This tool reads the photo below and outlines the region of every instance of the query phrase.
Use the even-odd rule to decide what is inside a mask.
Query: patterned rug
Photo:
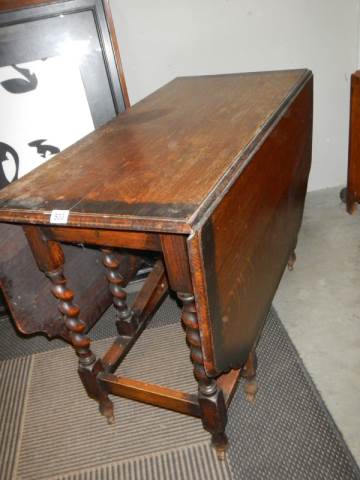
[[[230,407],[227,431],[231,445],[225,462],[218,461],[209,444],[209,436],[203,429],[198,419],[113,396],[116,423],[110,426],[97,411],[97,404],[87,397],[76,374],[76,359],[72,349],[60,341],[50,341],[40,336],[25,338],[17,335],[9,319],[0,320],[0,479],[69,480],[178,480],[213,480],[217,479],[236,480],[345,480],[360,479],[359,470],[314,386],[276,313],[271,310],[258,349],[259,364],[258,373],[259,390],[255,405],[247,404],[241,382]],[[191,392],[196,390],[183,331],[179,322],[179,310],[174,300],[168,299],[162,306],[148,328],[142,335],[119,369],[124,376],[145,380]],[[100,354],[105,351],[115,333],[113,309],[109,309],[92,332],[94,350]]]

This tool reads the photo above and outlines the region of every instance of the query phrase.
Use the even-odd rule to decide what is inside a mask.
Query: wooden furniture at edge
[[[351,75],[350,113],[349,138],[348,163],[348,171],[347,186],[342,190],[340,195],[342,199],[346,204],[347,212],[350,214],[354,213],[360,200],[360,71],[357,71]]]
[[[254,348],[284,269],[289,259],[291,263],[302,216],[311,159],[313,86],[312,75],[308,70],[177,78],[35,171],[0,192],[0,221],[22,224],[40,270],[47,276],[70,338],[79,358],[79,372],[87,393],[99,403],[101,412],[112,420],[112,404],[108,394],[120,395],[201,418],[205,429],[211,433],[213,444],[222,458],[227,442],[225,431],[227,412],[240,372],[250,380],[254,379],[256,362]],[[114,372],[169,289],[175,292],[182,304],[182,318],[199,393],[195,395],[122,377]],[[116,310],[119,334],[103,358],[95,358],[81,320],[81,312],[72,299],[77,292],[69,287],[63,269],[65,259],[59,242],[82,243],[101,248],[110,288]],[[126,302],[126,294],[122,288],[121,261],[115,254],[114,248],[158,251],[159,259],[131,309]],[[53,225],[49,219],[53,209],[70,210],[66,225]],[[249,398],[253,399],[255,387],[253,382],[248,389]]]

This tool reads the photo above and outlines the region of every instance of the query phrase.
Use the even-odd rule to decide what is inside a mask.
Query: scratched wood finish
[[[51,209],[70,209],[69,225],[98,228],[111,228],[182,233],[190,233],[194,223],[202,217],[205,210],[213,207],[222,197],[226,188],[236,172],[246,160],[245,152],[270,128],[275,116],[286,108],[286,103],[311,73],[305,70],[178,78],[134,106],[130,111],[122,113],[115,119],[58,155],[44,165],[0,192],[0,221],[15,220],[22,222],[48,223]]]
[[[190,253],[193,257],[193,278],[198,305],[200,326],[202,330],[203,352],[207,373],[214,375],[231,368],[239,368],[244,364],[263,324],[282,274],[295,244],[302,217],[311,159],[312,127],[312,81],[310,78],[290,105],[258,150],[254,152],[251,160],[197,235],[189,240]],[[203,270],[203,278],[198,278]],[[200,265],[196,263],[197,254]],[[198,254],[202,251],[202,259]]]
[[[348,213],[353,213],[360,201],[360,70],[351,75],[351,89],[350,112],[349,146],[348,163],[348,176],[346,197],[347,209]]]
[[[129,336],[118,335],[111,346],[102,358],[102,362],[106,371],[114,371],[122,360],[145,327],[147,323],[155,313],[158,307],[168,292],[168,286],[162,261],[158,260],[155,264],[153,269],[147,278],[141,290],[138,294],[132,307],[134,313],[138,322],[138,330]]]

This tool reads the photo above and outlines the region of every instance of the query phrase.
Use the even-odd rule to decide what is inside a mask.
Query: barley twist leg
[[[86,324],[79,318],[80,310],[78,306],[73,302],[74,294],[72,290],[67,287],[62,266],[54,271],[46,272],[47,277],[51,280],[51,291],[58,301],[58,308],[63,316],[65,325],[69,333],[69,337],[78,357],[79,361],[78,373],[87,392],[90,397],[98,401],[100,411],[107,419],[109,423],[113,423],[114,419],[113,409],[113,405],[108,396],[101,388],[96,379],[97,375],[102,369],[101,361],[97,360],[90,348],[90,339],[85,333]]]
[[[208,377],[205,370],[201,344],[201,340],[194,298],[193,294],[179,293],[177,297],[183,302],[182,321],[185,327],[187,344],[190,348],[190,356],[194,369],[194,376],[198,383],[198,398],[202,416],[203,427],[212,434],[212,444],[216,451],[219,459],[224,459],[226,450],[228,445],[228,440],[225,431],[227,420],[227,415],[223,392],[218,387],[216,380]]]
[[[127,294],[123,287],[124,283],[125,283],[123,278],[119,271],[120,261],[119,257],[110,249],[102,249],[103,255],[103,263],[106,269],[107,277],[109,283],[109,287],[113,298],[113,303],[116,310],[116,318],[117,316],[116,324],[118,332],[121,335],[130,336],[134,334],[138,327],[138,323],[135,313],[127,306]]]

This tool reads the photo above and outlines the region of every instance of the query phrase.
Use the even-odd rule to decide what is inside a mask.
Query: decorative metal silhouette
[[[37,153],[43,157],[45,159],[48,155],[52,155],[60,152],[59,148],[55,146],[44,144],[42,143],[46,141],[46,139],[38,139],[40,140],[36,140],[29,143],[27,144],[31,147],[36,147],[37,149]]]
[[[17,153],[14,148],[7,144],[0,141],[0,189],[4,187],[10,183],[14,180],[18,178],[19,164],[19,157]],[[4,166],[4,162],[11,160],[14,162],[15,169],[15,173],[12,179],[8,179],[5,173]]]
[[[12,67],[25,78],[14,78],[6,80],[0,83],[8,92],[15,94],[20,94],[24,93],[29,92],[37,88],[38,82],[36,75],[31,73],[29,69],[23,68],[13,65]]]

